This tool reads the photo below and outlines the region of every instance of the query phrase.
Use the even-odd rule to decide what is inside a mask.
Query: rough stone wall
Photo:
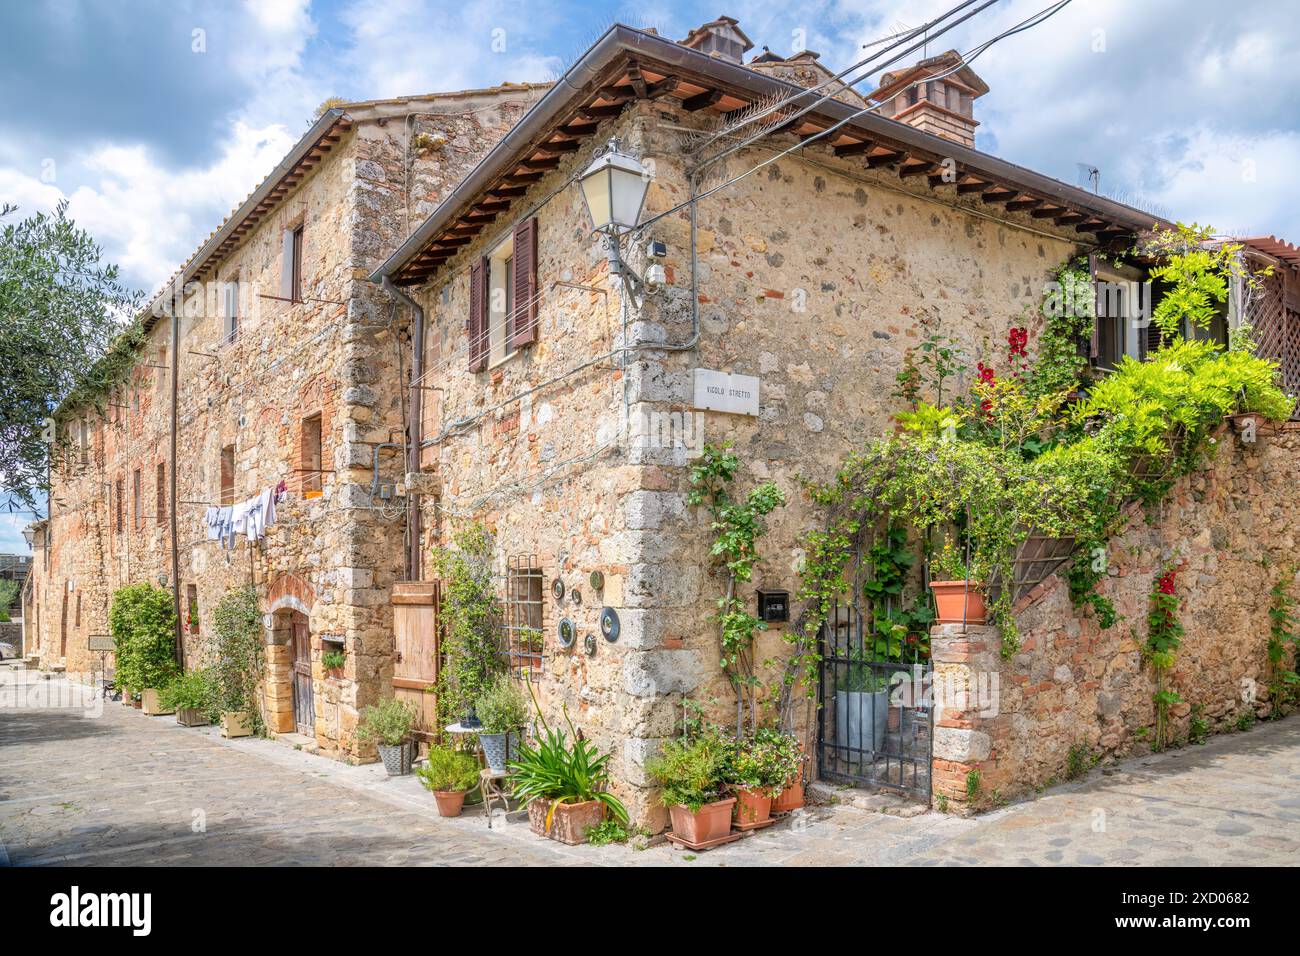
[[[1300,430],[1289,424],[1278,434],[1247,445],[1227,431],[1219,432],[1216,457],[1203,469],[1179,481],[1164,502],[1148,511],[1133,505],[1127,528],[1108,543],[1107,576],[1100,588],[1121,616],[1115,625],[1102,631],[1092,614],[1073,609],[1065,580],[1051,577],[1019,602],[1020,648],[1010,661],[999,657],[1000,635],[990,627],[967,639],[954,634],[935,644],[936,675],[941,677],[946,666],[973,669],[982,689],[969,706],[936,715],[934,791],[965,804],[965,778],[970,769],[979,768],[985,802],[995,790],[1007,798],[1064,778],[1072,746],[1094,761],[1145,753],[1155,739],[1154,679],[1141,654],[1154,579],[1168,567],[1176,566],[1181,621],[1186,631],[1168,684],[1184,701],[1170,708],[1169,739],[1186,743],[1194,716],[1205,721],[1207,733],[1223,732],[1272,712],[1266,651],[1270,628],[1271,588],[1284,581],[1295,597],[1298,513],[1293,491],[1300,476]]]
[[[406,237],[407,223],[462,177],[541,92],[530,86],[356,106],[353,129],[218,266],[212,282],[240,281],[239,334],[225,341],[217,289],[210,284],[188,296],[182,324],[179,400],[179,549],[187,660],[192,664],[209,660],[209,614],[230,588],[252,583],[268,616],[267,723],[277,733],[295,730],[288,672],[291,611],[307,615],[310,628],[316,744],[325,752],[350,759],[373,757],[354,736],[359,708],[389,693],[392,665],[391,584],[404,575],[404,508],[378,490],[400,484],[403,473],[402,345],[406,319],[366,277]],[[117,586],[171,575],[170,526],[154,517],[156,464],[168,461],[170,428],[170,371],[145,364],[169,365],[170,320],[162,319],[118,403],[127,406],[96,426],[95,458],[88,467],[56,477],[49,568],[37,558],[43,658],[81,671],[99,659],[85,650],[87,633],[107,633],[107,608]],[[231,444],[235,450],[235,501],[240,501],[284,480],[289,488],[275,524],[258,545],[243,539],[229,552],[207,539],[202,516],[221,500],[221,454]],[[279,301],[283,232],[303,225],[302,303]],[[303,419],[321,415],[321,493],[309,496],[302,465]],[[84,594],[82,623],[60,648],[59,601],[70,580]],[[338,639],[349,656],[342,679],[326,678],[321,663],[325,636]],[[408,134],[443,123],[448,134],[441,146],[408,152]],[[112,525],[114,503],[105,490],[123,476],[127,509],[121,534]],[[135,525],[131,475],[142,471],[142,526]],[[197,588],[198,622],[189,620],[186,590]]]
[[[699,204],[700,342],[695,350],[638,349],[623,363],[600,358],[618,339],[623,292],[609,281],[576,186],[565,187],[539,208],[540,341],[522,354],[482,373],[467,372],[468,264],[503,238],[511,222],[485,231],[420,294],[432,321],[428,358],[442,399],[430,433],[443,498],[424,500],[426,523],[440,542],[470,517],[485,520],[496,536],[498,562],[518,552],[538,554],[548,580],[559,574],[571,588],[597,568],[605,573],[606,593],[578,610],[545,597],[547,674],[541,690],[549,717],[565,702],[597,744],[612,751],[617,788],[639,818],[654,825],[662,816],[642,767],[679,716],[683,696],[716,703],[720,720],[730,715],[732,691],[720,669],[713,613],[724,582],[711,573],[705,517],[686,505],[690,444],[732,442],[743,463],[739,490],[771,477],[786,491],[791,504],[771,519],[763,565],[741,597],[751,604],[755,587],[797,588],[798,537],[818,519],[799,491],[798,478],[828,479],[847,451],[889,427],[895,378],[905,351],[938,326],[964,344],[971,359],[1003,353],[1006,330],[1037,297],[1051,270],[1078,247],[1067,232],[1055,239],[1018,214],[999,224],[972,207],[950,208],[904,190],[895,174],[868,173],[820,152],[810,159],[782,160]],[[639,309],[627,302],[629,343],[685,344],[692,336],[689,225],[683,211],[656,223],[646,235],[668,243],[668,288]],[[669,105],[639,104],[592,139],[602,144],[612,133],[655,164],[645,219],[687,197],[679,125],[694,121]],[[693,429],[691,369],[697,366],[759,376],[762,380],[759,418],[702,413],[702,436]],[[624,630],[617,644],[599,643],[595,657],[557,649],[554,622],[569,613],[586,634],[601,603],[617,608]],[[590,161],[589,144],[532,187],[518,209],[537,204]],[[771,155],[752,151],[726,161],[710,185]],[[758,659],[783,655],[782,631],[776,627],[760,637]],[[654,422],[689,416],[665,446]],[[606,294],[553,286],[557,281],[608,289]],[[626,250],[634,267],[644,268],[638,242]],[[594,363],[556,382],[547,381],[589,362]],[[605,447],[625,419],[623,438]]]

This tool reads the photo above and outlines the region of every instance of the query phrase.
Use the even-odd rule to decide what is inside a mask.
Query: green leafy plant
[[[754,791],[774,796],[781,792],[799,770],[797,741],[792,747],[790,736],[765,728],[760,728],[753,736],[737,742],[730,750],[726,771],[726,782],[735,789]]]
[[[528,702],[514,680],[509,675],[499,675],[477,698],[475,704],[476,713],[482,724],[481,732],[491,734],[507,733],[519,730],[527,722],[529,714]]]
[[[706,728],[691,738],[671,738],[664,741],[659,754],[646,763],[646,772],[662,790],[661,798],[664,806],[683,805],[695,813],[704,805],[722,799],[727,785],[730,759],[735,743],[716,728]]]
[[[19,588],[18,582],[7,579],[0,579],[0,623],[8,622],[10,618],[10,608],[13,604]]]
[[[215,642],[213,646],[219,709],[224,712],[239,712],[247,714],[254,734],[264,735],[265,727],[257,701],[265,667],[265,643],[261,612],[256,591],[249,585],[227,591],[218,602],[212,613],[212,632]]]
[[[414,706],[408,702],[394,698],[385,698],[377,704],[367,706],[362,711],[356,732],[357,739],[366,742],[372,741],[388,746],[399,746],[409,739],[417,715]]]
[[[1168,288],[1152,312],[1151,319],[1167,341],[1182,336],[1183,327],[1207,329],[1228,298],[1232,281],[1240,281],[1251,287],[1257,284],[1259,275],[1271,274],[1271,267],[1260,273],[1252,273],[1242,264],[1239,254],[1244,247],[1241,243],[1215,241],[1214,230],[1208,227],[1178,223],[1174,228],[1158,231],[1144,243],[1144,254],[1160,259],[1160,264],[1150,270],[1151,279],[1168,284]]]
[[[1150,599],[1150,609],[1148,615],[1148,635],[1144,650],[1156,676],[1156,690],[1153,696],[1156,712],[1156,726],[1153,750],[1163,750],[1168,744],[1168,707],[1181,702],[1181,696],[1166,686],[1167,676],[1172,667],[1185,630],[1178,619],[1179,601],[1176,591],[1176,568],[1168,568],[1157,577]]]
[[[593,846],[605,846],[617,843],[626,843],[629,838],[629,831],[624,824],[614,819],[605,819],[595,826],[590,828],[586,832],[587,842]]]
[[[472,754],[461,752],[445,746],[431,746],[425,763],[416,768],[415,773],[425,788],[431,791],[445,792],[468,791],[478,784],[479,776],[479,764]]]
[[[549,727],[534,699],[536,719],[541,732],[535,743],[524,742],[520,745],[517,759],[509,764],[513,794],[527,805],[536,800],[548,801],[545,827],[549,833],[556,808],[563,804],[599,801],[614,819],[625,824],[629,821],[626,809],[616,796],[608,791],[610,780],[608,765],[609,755],[600,753],[597,746],[573,726],[566,706],[561,710],[569,732]]]
[[[706,445],[690,473],[691,489],[687,501],[691,506],[704,505],[711,515],[711,530],[715,536],[709,552],[721,566],[726,580],[725,594],[717,600],[722,665],[736,693],[736,733],[738,738],[757,725],[757,684],[753,656],[754,634],[767,626],[758,617],[749,612],[737,592],[737,585],[749,582],[758,561],[757,541],[765,532],[765,517],[785,502],[785,495],[775,483],[768,481],[755,486],[742,500],[733,500],[729,489],[740,467],[739,459],[728,451],[729,443],[721,446]]]
[[[500,610],[492,579],[492,544],[490,534],[481,524],[471,524],[454,535],[452,548],[434,550],[433,564],[443,584],[442,616],[446,630],[442,647],[445,658],[437,688],[439,721],[444,724],[454,722],[472,706],[478,697],[506,667],[499,631]]]
[[[175,619],[172,593],[149,583],[123,586],[114,593],[109,612],[109,629],[115,645],[116,663],[115,679],[120,686],[136,692],[151,688],[164,689],[179,673],[175,655]]]
[[[1082,776],[1094,765],[1091,753],[1087,745],[1081,742],[1071,745],[1067,753],[1067,764],[1065,774],[1066,780],[1072,780]]]
[[[218,719],[218,689],[215,674],[208,669],[195,669],[176,677],[173,681],[160,691],[160,702],[165,710],[196,710],[201,712],[210,720]]]
[[[980,793],[982,785],[982,778],[981,771],[977,768],[973,768],[967,772],[965,783],[966,783],[966,793],[968,802],[974,802],[978,797]]]
[[[1196,744],[1204,744],[1209,735],[1210,726],[1204,715],[1203,705],[1199,704],[1192,705],[1188,737],[1189,743]]]
[[[331,650],[323,653],[321,659],[323,668],[327,671],[331,671],[341,669],[345,666],[346,660],[346,653],[341,650]]]
[[[1267,649],[1270,703],[1273,717],[1281,716],[1283,707],[1293,701],[1300,690],[1300,678],[1295,669],[1297,650],[1300,646],[1300,636],[1297,632],[1297,625],[1300,621],[1294,612],[1295,600],[1288,592],[1287,583],[1295,577],[1296,567],[1286,567],[1283,577],[1272,586],[1269,611],[1270,631]]]

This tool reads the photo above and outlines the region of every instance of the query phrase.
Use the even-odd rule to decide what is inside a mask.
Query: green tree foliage
[[[214,662],[219,710],[248,713],[254,732],[260,734],[264,728],[260,710],[256,705],[265,662],[265,641],[260,607],[256,592],[250,585],[229,590],[221,599],[212,612],[212,632],[215,637]]]
[[[57,459],[61,447],[51,444],[64,436],[47,424],[60,402],[101,402],[108,388],[132,365],[141,336],[140,325],[131,319],[142,297],[122,283],[116,266],[102,262],[102,251],[92,237],[67,218],[65,202],[52,212],[5,223],[0,231],[0,369],[0,484],[28,507],[33,507],[41,490],[47,490],[47,468],[52,452]],[[0,223],[14,215],[16,208],[5,204],[0,210]],[[115,340],[123,347],[108,352]]]
[[[116,663],[115,680],[119,686],[137,692],[148,688],[163,689],[180,673],[175,657],[175,619],[172,592],[149,584],[136,584],[122,587],[114,593],[109,612],[109,629],[115,645]]]

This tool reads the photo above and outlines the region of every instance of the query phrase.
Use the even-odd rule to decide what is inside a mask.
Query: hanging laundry
[[[203,521],[206,529],[206,535],[208,540],[218,540],[220,537],[220,507],[210,507],[206,510]]]
[[[267,527],[275,523],[275,492],[271,489],[266,489],[258,496],[245,503],[249,506],[247,525],[247,534],[250,541],[258,540],[264,536]]]

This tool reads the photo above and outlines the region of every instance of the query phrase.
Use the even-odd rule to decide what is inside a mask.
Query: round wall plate
[[[565,586],[563,580],[557,576],[551,583],[551,590],[554,598],[558,601],[563,599],[565,592]]]
[[[589,582],[593,590],[599,591],[603,588],[604,582],[604,577],[602,572],[598,570],[593,570],[589,576]]]
[[[584,638],[584,647],[585,651],[588,656],[595,656],[597,648],[597,642],[593,634],[587,634]]]
[[[582,596],[580,590],[576,588],[570,589],[570,598],[575,605],[581,605],[582,601]]]
[[[564,618],[560,620],[557,629],[557,640],[562,648],[570,648],[574,645],[576,638],[576,628],[574,622],[568,618]]]
[[[614,642],[618,640],[620,629],[620,621],[617,613],[612,607],[603,607],[600,616],[600,631],[607,641]]]

